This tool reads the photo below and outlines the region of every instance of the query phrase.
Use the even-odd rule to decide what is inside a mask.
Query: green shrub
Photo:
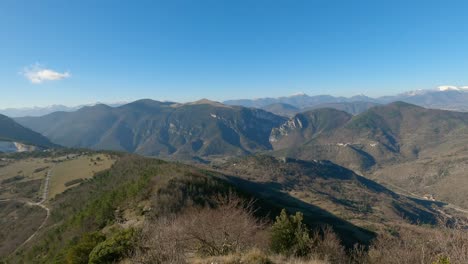
[[[87,233],[82,236],[75,245],[71,246],[67,251],[66,256],[66,262],[69,264],[87,264],[89,260],[89,255],[93,248],[100,243],[105,240],[105,236],[98,232],[93,232],[91,233]]]
[[[450,264],[451,262],[450,263],[450,258],[445,256],[440,256],[442,257],[439,257],[437,261],[433,262],[433,264]]]
[[[280,215],[276,217],[276,221],[273,225],[271,231],[271,248],[273,252],[289,256],[289,255],[304,256],[308,254],[309,250],[310,241],[309,232],[308,228],[302,223],[303,219],[303,214],[297,211],[295,215],[287,215],[286,211],[283,209]]]
[[[119,231],[104,241],[100,243],[93,249],[89,255],[89,264],[95,264],[112,263],[121,259],[129,254],[132,250],[134,246],[135,237],[136,231],[133,229],[128,229]]]

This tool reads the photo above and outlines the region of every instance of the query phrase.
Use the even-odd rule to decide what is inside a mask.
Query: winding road
[[[32,234],[20,245],[13,251],[10,255],[15,253],[26,244],[34,238],[37,234],[45,225],[50,215],[50,209],[45,205],[44,204],[46,201],[48,196],[49,190],[49,185],[52,174],[53,167],[48,170],[48,171],[45,178],[42,192],[41,199],[39,202],[33,202],[23,199],[8,199],[0,200],[0,202],[5,202],[12,201],[21,202],[26,204],[30,206],[38,206],[45,210],[46,212],[46,216],[36,231]]]

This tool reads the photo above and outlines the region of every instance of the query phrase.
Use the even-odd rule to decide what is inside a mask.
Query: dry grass
[[[8,161],[6,165],[0,168],[0,181],[12,178],[16,176],[24,176],[24,178],[14,182],[26,184],[34,180],[43,180],[46,176],[49,168],[53,168],[53,172],[51,177],[48,197],[52,198],[57,194],[61,193],[72,186],[65,186],[66,183],[72,180],[90,178],[97,172],[110,168],[114,162],[108,155],[101,154],[97,154],[92,156],[74,156],[70,159],[66,156],[54,159],[55,163],[50,159],[42,158],[31,158],[14,161],[14,160]],[[0,199],[27,198],[32,197],[26,197],[20,193],[9,191],[12,186],[0,185]]]
[[[73,185],[65,186],[67,182],[78,179],[87,179],[92,177],[97,172],[102,171],[108,169],[112,166],[115,161],[111,159],[108,155],[101,154],[97,154],[92,156],[81,156],[65,161],[59,163],[54,167],[52,175],[50,180],[50,184],[49,199],[53,198],[56,195],[63,192],[67,189],[73,187]]]
[[[0,168],[0,181],[19,175],[25,176],[29,179],[40,179],[44,178],[45,171],[37,172],[33,172],[37,169],[51,166],[53,164],[49,160],[41,158],[31,158],[27,159],[15,161],[11,161],[5,166]]]
[[[286,257],[278,255],[268,255],[262,251],[256,248],[255,248],[244,254],[233,254],[225,256],[221,256],[205,258],[194,258],[188,261],[188,263],[195,264],[328,264],[329,262],[324,261],[316,259],[303,259],[291,257]]]
[[[51,161],[41,158],[28,158],[30,159],[16,160],[9,160],[5,166],[0,167],[0,182],[5,181],[10,181],[8,183],[0,184],[0,199],[13,199],[22,198],[33,199],[39,197],[40,185],[41,180],[45,178],[47,171],[53,164]],[[14,177],[18,177],[18,180],[11,181]]]

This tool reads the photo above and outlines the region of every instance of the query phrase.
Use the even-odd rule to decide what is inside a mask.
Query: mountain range
[[[437,89],[431,90],[420,90],[412,91],[392,96],[386,96],[374,98],[363,95],[348,97],[338,97],[327,95],[310,96],[305,94],[298,94],[288,97],[251,99],[231,100],[223,102],[229,105],[240,105],[248,107],[253,107],[265,109],[281,115],[290,116],[296,113],[301,112],[315,108],[321,108],[327,106],[346,111],[353,114],[358,114],[378,104],[386,104],[398,101],[406,102],[427,108],[431,108],[458,111],[468,111],[468,89],[465,87],[442,86]]]
[[[58,112],[40,117],[25,117],[15,119],[20,123],[41,133],[56,143],[68,147],[80,147],[126,151],[146,155],[187,159],[198,157],[242,155],[261,150],[272,150],[268,137],[272,129],[285,121],[284,117],[277,116],[263,110],[234,106],[228,106],[207,100],[201,100],[193,103],[181,104],[148,100],[140,100],[118,107],[110,107],[106,105],[98,105],[82,108],[75,112]]]
[[[239,106],[260,108],[279,115],[290,117],[297,113],[313,109],[329,107],[348,112],[354,115],[358,114],[374,106],[381,104],[386,104],[397,101],[401,101],[417,105],[428,108],[432,108],[459,111],[468,111],[468,87],[442,86],[436,89],[416,90],[403,93],[397,95],[385,96],[374,98],[363,95],[359,95],[350,97],[323,95],[310,96],[303,93],[287,96],[275,98],[244,99],[236,100],[229,100],[222,102],[227,105],[239,105]],[[101,103],[74,106],[56,105],[41,107],[8,108],[0,109],[0,113],[13,118],[30,116],[34,117],[46,115],[55,112],[72,112],[80,109],[84,107],[97,105]],[[116,107],[126,104],[126,102],[119,102],[105,105]]]
[[[87,106],[92,106],[101,103],[97,103],[93,104],[89,104],[74,106],[68,106],[57,104],[59,105],[53,105],[41,107],[36,106],[34,107],[10,108],[0,109],[0,114],[8,116],[12,118],[30,116],[41,116],[49,114],[55,112],[72,112],[80,109]],[[106,105],[114,107],[119,106],[125,104],[123,101],[119,103],[111,103]]]

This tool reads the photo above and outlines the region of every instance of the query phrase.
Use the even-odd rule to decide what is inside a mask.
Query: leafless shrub
[[[347,256],[344,248],[341,244],[340,240],[336,234],[330,226],[326,226],[321,229],[313,232],[311,238],[311,244],[310,255],[318,259],[331,263],[345,263],[347,260]]]
[[[376,239],[368,252],[367,263],[399,264],[426,263],[433,263],[442,258],[450,259],[450,263],[468,263],[468,234],[466,230],[454,229],[443,229],[412,226],[405,226],[397,229],[397,235],[383,234]]]
[[[148,223],[144,229],[140,249],[135,260],[141,263],[183,263],[188,256],[216,256],[245,251],[257,245],[266,245],[265,237],[262,232],[264,224],[258,221],[254,216],[253,202],[246,202],[233,194],[226,196],[219,196],[214,198],[216,208],[203,208],[191,207],[179,214],[170,218],[158,218]]]
[[[166,263],[170,263],[179,264],[186,263],[185,243],[182,239],[183,229],[178,225],[174,216],[170,217],[160,217],[157,221],[150,223],[146,223],[141,234],[139,246],[133,261],[139,263],[153,263],[157,264]]]
[[[186,216],[180,218],[180,225],[186,227],[186,235],[189,240],[193,241],[192,248],[197,254],[209,256],[224,255],[235,252],[242,252],[255,246],[264,225],[254,217],[254,209],[252,201],[246,202],[234,195],[218,196],[215,200],[217,205],[217,209],[202,208],[204,209],[190,208],[185,212]]]

